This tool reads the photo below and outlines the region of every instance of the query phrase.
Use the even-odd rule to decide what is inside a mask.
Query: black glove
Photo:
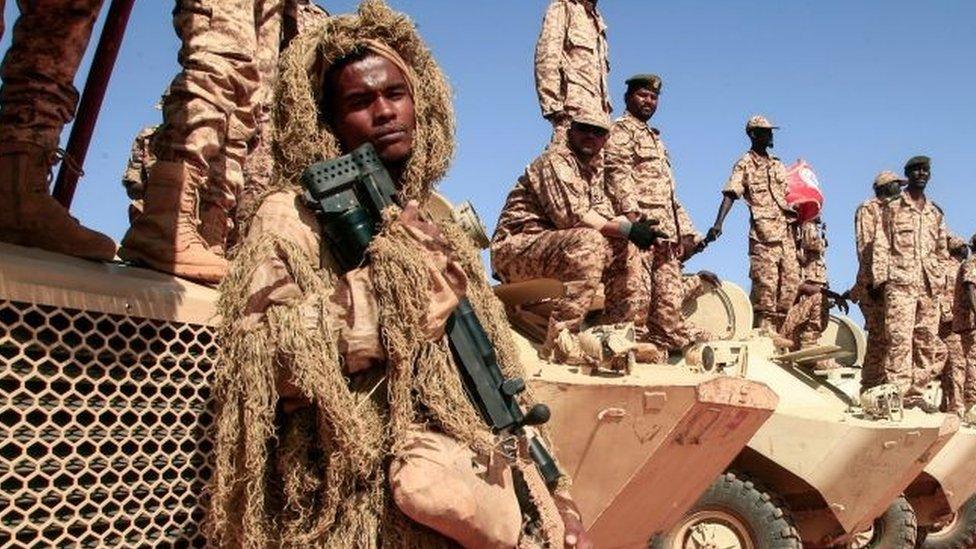
[[[658,224],[658,220],[643,220],[633,222],[628,236],[628,240],[633,243],[641,250],[646,250],[653,246],[659,239],[666,236],[664,233],[652,227]]]
[[[836,307],[845,315],[849,315],[849,307],[848,300],[850,299],[849,292],[841,294],[828,289],[824,289],[824,293],[827,298],[831,308]]]

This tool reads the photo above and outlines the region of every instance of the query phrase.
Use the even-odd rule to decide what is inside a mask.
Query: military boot
[[[0,143],[0,225],[0,240],[7,242],[100,261],[111,261],[115,255],[116,245],[108,236],[84,227],[59,203],[49,193],[48,187],[52,156],[50,152],[35,144],[27,142],[8,141]]]
[[[200,216],[200,235],[212,253],[225,258],[229,243],[228,239],[232,228],[232,224],[230,218],[225,210],[217,205],[212,204],[201,207]]]
[[[154,269],[189,279],[209,283],[218,283],[227,272],[227,263],[225,259],[213,253],[198,232],[197,192],[185,165],[180,162],[158,161],[151,170],[147,187],[143,214],[132,225],[123,240],[119,253],[120,257],[128,261],[145,264]]]

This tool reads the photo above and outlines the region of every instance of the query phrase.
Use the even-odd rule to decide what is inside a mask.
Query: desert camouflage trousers
[[[801,295],[786,316],[780,331],[780,335],[794,342],[795,349],[817,346],[821,335],[826,328],[829,316],[829,306],[826,298],[822,293],[812,295]]]
[[[976,350],[972,345],[975,332],[970,331],[963,334],[951,332],[951,326],[943,325],[939,333],[946,346],[947,354],[941,374],[942,382],[944,410],[949,413],[955,413],[962,416],[968,408],[976,404],[976,363],[973,354]],[[969,342],[968,349],[963,340],[968,338]]]
[[[271,83],[267,71],[273,74],[278,52],[278,39],[281,21],[282,0],[177,0],[172,22],[182,44],[178,57],[183,70],[173,79],[163,106],[163,122],[154,145],[158,160],[184,163],[199,192],[202,210],[216,207],[228,214],[234,210],[245,181],[245,168],[249,154],[257,147],[256,139],[259,123],[267,121]]]
[[[604,287],[605,302],[604,317],[607,322],[623,322],[632,320],[646,310],[646,301],[640,301],[646,293],[635,285],[635,277],[627,274],[642,270],[641,260],[635,247],[625,241],[605,238],[597,229],[579,227],[565,230],[555,230],[529,235],[516,235],[492,246],[491,257],[494,272],[505,282],[517,282],[541,278],[553,278],[564,282],[565,294],[554,302],[548,324],[546,342],[547,349],[564,328],[576,333],[597,297],[601,282]]]
[[[642,253],[645,264],[645,270],[650,273],[649,304],[646,316],[646,339],[659,348],[671,350],[681,349],[693,343],[710,338],[705,332],[686,320],[682,312],[684,303],[689,296],[688,285],[682,274],[682,266],[679,247],[671,243],[663,243],[656,246],[650,251]],[[642,325],[635,322],[635,326]]]
[[[751,299],[759,325],[768,325],[778,330],[787,314],[793,306],[796,298],[801,276],[794,242],[789,239],[781,242],[760,242],[756,240],[750,240],[749,255],[750,259]]]
[[[865,328],[867,332],[867,339],[866,352],[862,367],[861,384],[861,391],[882,384],[885,380],[883,365],[886,346],[884,340],[884,309],[881,303],[878,303],[866,295],[858,304],[865,321]]]
[[[938,334],[941,312],[939,300],[926,289],[917,285],[905,285],[888,282],[884,289],[884,338],[887,344],[883,367],[886,382],[896,384],[905,400],[909,402],[921,399],[928,384],[941,370],[946,352],[945,346]]]
[[[79,96],[73,82],[91,35],[93,27],[103,0],[17,0],[20,15],[14,25],[12,43],[4,58],[0,71],[3,83],[0,87],[0,141],[25,141],[53,150],[58,146],[60,134],[64,125],[73,119]],[[0,14],[4,4],[0,0]]]

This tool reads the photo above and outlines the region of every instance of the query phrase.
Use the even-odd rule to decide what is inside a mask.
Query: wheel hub
[[[687,517],[677,529],[677,534],[672,545],[669,549],[755,549],[751,534],[745,523],[735,515],[723,510],[702,510]]]

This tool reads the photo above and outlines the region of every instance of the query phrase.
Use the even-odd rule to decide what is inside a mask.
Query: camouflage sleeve
[[[605,191],[615,211],[619,214],[625,214],[639,211],[636,187],[633,175],[632,149],[635,141],[632,136],[623,125],[618,123],[613,125],[604,152]]]
[[[889,238],[887,233],[886,220],[889,216],[889,207],[886,206],[877,217],[874,224],[873,234],[874,234],[873,240],[874,244],[871,260],[871,285],[878,286],[888,281],[890,257],[891,250]]]
[[[742,161],[740,160],[734,166],[730,177],[723,189],[723,193],[731,195],[738,199],[738,198],[742,198],[745,192],[745,182],[746,170]]]
[[[874,232],[876,219],[875,212],[869,207],[862,205],[857,210],[855,214],[855,234],[857,254],[858,259],[862,264],[870,260],[866,255],[874,239]]]
[[[535,58],[535,77],[537,92],[543,116],[547,117],[564,110],[564,103],[562,75],[562,59],[567,21],[566,6],[562,0],[553,0],[548,7],[543,23],[542,29],[536,45]]]
[[[963,284],[967,284],[976,285],[976,257],[974,257],[969,259],[965,262],[960,270],[959,276],[961,277]]]
[[[675,213],[678,226],[679,236],[684,237],[691,236],[696,244],[701,241],[703,237],[696,228],[690,216],[684,206],[675,195],[674,202]]]
[[[141,132],[133,142],[130,151],[130,156],[122,178],[123,187],[129,192],[131,198],[140,198],[131,196],[131,189],[143,183],[143,171],[146,167],[144,161],[143,154],[145,138]]]

